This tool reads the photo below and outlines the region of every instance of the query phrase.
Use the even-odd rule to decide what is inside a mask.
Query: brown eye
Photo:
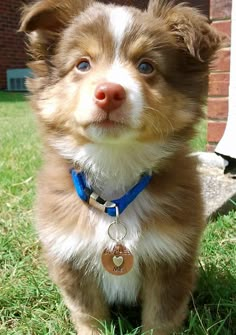
[[[138,71],[142,74],[150,74],[154,72],[154,68],[153,65],[148,62],[144,61],[142,62],[138,65]]]
[[[87,60],[82,60],[84,61],[79,62],[76,67],[77,67],[77,69],[81,72],[87,72],[91,69],[91,65],[89,61]]]

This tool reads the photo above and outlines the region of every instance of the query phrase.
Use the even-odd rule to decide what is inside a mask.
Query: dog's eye
[[[86,72],[90,70],[91,68],[90,62],[88,60],[84,60],[80,62],[79,62],[76,67],[77,67],[78,70],[82,72]]]
[[[154,69],[153,65],[148,62],[144,61],[142,62],[138,65],[138,71],[143,74],[149,74],[153,73]]]

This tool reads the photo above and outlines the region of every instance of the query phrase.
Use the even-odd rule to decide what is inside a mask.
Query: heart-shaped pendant
[[[114,275],[123,275],[127,273],[132,269],[133,265],[133,256],[129,250],[124,246],[120,244],[117,244],[112,250],[108,249],[105,249],[102,255],[102,263],[105,269],[105,270]]]
[[[123,264],[124,260],[123,256],[113,256],[113,262],[115,266],[119,267]]]

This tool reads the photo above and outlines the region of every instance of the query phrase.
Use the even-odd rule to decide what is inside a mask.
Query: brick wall
[[[146,8],[148,5],[149,0],[96,0],[98,1],[106,3],[114,3],[118,4],[135,6],[139,8]],[[209,1],[207,0],[188,0],[187,3],[194,7],[196,7],[199,9],[208,16],[209,14]],[[176,3],[186,2],[184,0],[175,0]],[[173,0],[169,0],[167,1],[171,1]]]
[[[210,74],[209,81],[208,114],[208,151],[214,151],[216,145],[220,140],[223,135],[226,126],[228,111],[228,96],[229,82],[230,60],[230,38],[229,39],[229,43],[218,53],[218,57],[214,65],[214,71]],[[210,0],[210,17],[212,21],[212,25],[217,29],[230,37],[231,31],[230,33],[231,25],[231,12],[232,0]]]
[[[26,55],[24,49],[23,33],[17,33],[19,22],[19,9],[22,4],[22,0],[0,0],[0,89],[6,89],[6,70],[13,68],[20,68],[25,67]]]

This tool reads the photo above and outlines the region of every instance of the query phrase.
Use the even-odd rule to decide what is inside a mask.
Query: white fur
[[[110,26],[109,24],[109,29],[112,33],[113,36],[116,43],[116,53],[118,54],[121,44],[125,34],[129,29],[129,28],[132,24],[133,20],[133,15],[126,9],[128,8],[118,7],[107,7],[107,13],[109,16],[109,20]]]
[[[140,115],[143,110],[143,95],[141,85],[139,81],[133,77],[132,73],[126,65],[122,64],[122,60],[120,58],[120,51],[121,45],[125,35],[129,30],[133,22],[133,17],[132,13],[127,10],[127,8],[121,7],[113,7],[108,9],[110,24],[109,28],[111,32],[116,43],[115,59],[111,67],[106,75],[107,81],[114,82],[119,84],[123,86],[127,92],[131,103],[131,110],[127,112],[129,112],[131,116],[133,126],[139,126],[139,121]]]
[[[79,146],[69,137],[65,137],[55,138],[51,138],[50,142],[63,157],[78,163],[87,175],[90,183],[93,187],[99,191],[100,195],[107,199],[115,198],[120,196],[134,185],[138,180],[143,172],[152,170],[154,167],[158,167],[160,161],[164,158],[169,156],[176,149],[174,143],[162,144],[160,142],[144,143],[139,143],[135,141],[131,141],[117,144],[87,144]]]
[[[140,125],[140,118],[144,108],[144,101],[141,83],[136,79],[134,77],[132,72],[118,59],[116,59],[113,64],[106,76],[108,81],[117,83],[124,87],[128,95],[130,105],[130,109],[126,111],[130,117],[130,122],[132,126],[136,128]]]

